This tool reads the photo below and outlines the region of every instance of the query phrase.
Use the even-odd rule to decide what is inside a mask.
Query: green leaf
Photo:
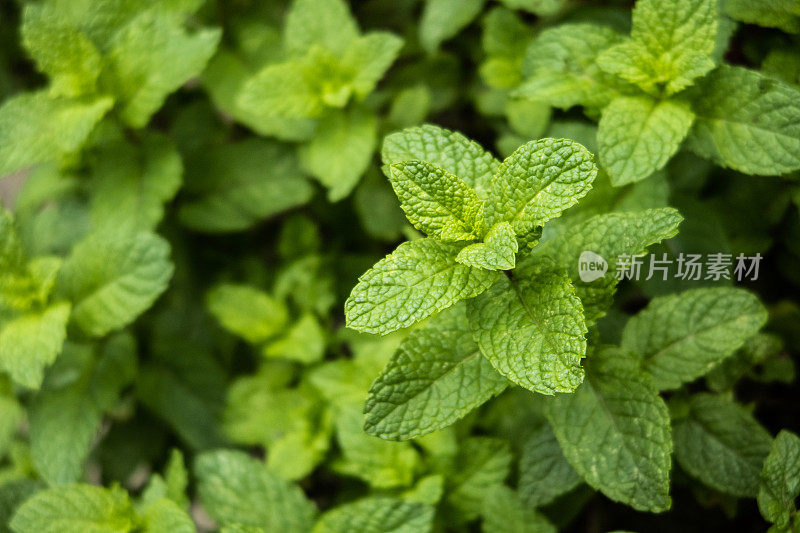
[[[551,271],[543,270],[528,278],[518,279],[500,278],[491,289],[468,303],[468,315],[473,334],[482,352],[498,371],[513,382],[532,391],[544,394],[573,391],[583,380],[581,361],[586,351],[586,328],[581,304],[568,277]]]
[[[18,402],[16,398],[0,395],[0,456],[5,456],[10,443],[13,441],[15,434],[24,417],[24,411],[22,405]],[[0,511],[0,519],[3,515]]]
[[[60,302],[51,305],[40,312],[28,313],[0,324],[0,369],[8,373],[14,381],[26,387],[35,389],[40,387],[46,367],[52,364],[61,351],[66,335],[66,327],[70,314],[70,303]]]
[[[338,55],[345,53],[348,46],[358,37],[359,31],[356,21],[351,14],[347,3],[341,0],[294,0],[287,16],[284,37],[286,50],[292,54],[301,55],[307,52],[314,46],[318,46]]]
[[[342,57],[342,66],[357,73],[352,82],[353,92],[362,99],[372,92],[378,82],[396,59],[403,45],[403,40],[393,34],[386,32],[371,32],[352,41]]]
[[[747,174],[766,175],[779,175],[800,169],[800,89],[741,67],[722,66],[703,79],[689,94],[697,119],[688,140],[688,146],[700,156],[712,159],[715,163]]]
[[[508,222],[500,222],[491,227],[484,237],[484,242],[468,245],[460,251],[456,258],[457,262],[470,266],[491,270],[509,270],[514,268],[516,261],[515,255],[519,249],[517,239],[512,225]]]
[[[389,180],[409,221],[417,228],[431,237],[447,241],[472,240],[479,236],[483,229],[483,203],[472,188],[460,178],[425,161],[410,161],[390,165]]]
[[[322,515],[314,527],[311,533],[348,533],[355,531],[366,533],[423,533],[431,531],[434,514],[434,509],[429,505],[387,497],[374,496],[336,507]]]
[[[772,443],[772,449],[764,461],[757,500],[759,508],[763,517],[773,523],[779,528],[787,528],[792,517],[796,512],[795,501],[800,493],[800,438],[795,434],[787,430],[782,430]]]
[[[11,529],[17,533],[116,533],[122,531],[130,531],[134,526],[133,509],[126,492],[118,487],[110,489],[81,484],[75,484],[48,489],[34,495],[25,501],[15,514],[10,524]]]
[[[109,231],[89,235],[74,247],[71,254],[62,267],[58,282],[61,293],[73,302],[72,321],[88,335],[99,337],[129,324],[150,307],[166,288],[173,272],[173,267],[169,259],[169,245],[163,238],[151,233],[130,234],[125,232],[117,233]]]
[[[198,479],[198,491],[205,510],[220,524],[259,528],[269,531],[275,531],[304,533],[310,529],[316,510],[314,504],[308,500],[298,486],[279,477],[268,469],[263,463],[240,451],[218,450],[205,452],[198,457],[195,464],[195,473]]]
[[[522,445],[519,463],[519,494],[526,505],[532,508],[537,508],[551,503],[557,498],[570,491],[583,481],[563,455],[561,448],[551,428],[545,423],[539,428]]]
[[[528,46],[523,63],[523,73],[526,80],[513,94],[520,97],[543,102],[558,108],[566,109],[578,105],[594,108],[603,107],[618,95],[618,82],[611,76],[602,71],[597,65],[598,54],[624,38],[610,27],[583,23],[581,24],[563,24],[546,29]]]
[[[284,335],[265,346],[262,353],[267,357],[274,358],[283,358],[300,362],[304,364],[311,364],[319,361],[324,357],[326,343],[325,332],[313,314],[306,313],[292,325]]]
[[[163,104],[167,96],[178,89],[191,78],[198,76],[215,51],[221,36],[221,30],[203,29],[189,35],[176,19],[165,16],[155,10],[147,10],[135,17],[115,35],[109,53],[110,83],[122,104],[121,117],[130,126],[137,128],[145,126],[151,117]]]
[[[471,298],[488,289],[496,278],[496,272],[461,265],[454,260],[460,248],[428,238],[403,243],[391,254],[387,256],[362,275],[345,303],[345,312],[348,327],[370,333],[384,334],[413,324],[464,299]]]
[[[385,165],[415,160],[425,161],[443,169],[463,180],[476,191],[479,197],[484,198],[488,192],[492,178],[500,163],[477,143],[468,139],[460,133],[441,128],[434,125],[427,124],[420,126],[408,128],[389,135],[384,139],[381,156]]]
[[[723,4],[724,11],[732,18],[740,21],[761,26],[778,28],[789,33],[800,34],[800,8],[794,0],[726,0]]]
[[[0,108],[0,177],[24,168],[49,161],[55,161],[80,149],[95,126],[113,105],[113,100],[108,97],[81,98],[81,99],[51,97],[47,92],[42,91],[34,93],[24,93],[6,100]]]
[[[316,132],[310,143],[302,146],[299,151],[300,161],[304,169],[320,181],[328,190],[329,201],[338,201],[350,193],[369,166],[377,140],[377,120],[375,115],[364,107],[354,107],[344,111],[333,111],[327,114],[319,121]]]
[[[594,353],[587,361],[586,380],[573,394],[558,395],[548,401],[546,413],[566,458],[587,482],[613,500],[621,502],[641,511],[660,512],[670,508],[669,486],[672,446],[669,411],[646,375],[635,369],[635,359],[629,363],[627,354],[614,348]]]
[[[667,95],[680,91],[714,68],[714,63],[710,57],[716,45],[718,11],[716,0],[678,0],[671,2],[661,2],[657,0],[638,0],[633,11],[633,27],[630,40],[614,46],[600,56],[598,62],[603,69],[638,85],[647,92],[654,92],[661,84],[665,85]]]
[[[314,189],[300,170],[294,151],[288,146],[269,141],[251,138],[242,141],[207,150],[187,162],[186,179],[187,198],[178,211],[178,215],[182,223],[193,229],[206,232],[221,233],[245,230],[258,222],[281,212],[306,203],[311,199]]]
[[[302,58],[280,63],[267,65],[244,83],[235,99],[235,104],[242,114],[252,114],[259,123],[273,120],[277,117],[285,119],[301,119],[320,116],[324,107],[317,77],[314,72],[315,62],[313,58]],[[325,71],[331,67],[326,66]],[[316,66],[322,66],[321,62]]]
[[[173,501],[166,498],[162,498],[143,505],[139,512],[139,519],[142,524],[142,530],[146,533],[195,533],[197,530],[190,516]]]
[[[759,478],[764,460],[769,453],[772,440],[769,434],[744,407],[720,396],[703,393],[692,396],[688,406],[688,413],[674,421],[675,457],[684,470],[710,487],[726,494],[743,497],[755,497],[759,488]]]
[[[739,288],[720,287],[716,288],[699,288],[653,299],[647,308],[629,320],[622,333],[622,347],[640,356],[642,368],[653,378],[653,382],[659,390],[673,389],[704,375],[720,362],[735,352],[767,322],[767,311],[754,294]]]
[[[476,18],[485,4],[485,0],[426,0],[419,26],[420,41],[424,49],[429,53],[434,53],[439,47],[441,43],[454,36]]]
[[[260,290],[249,286],[229,284],[220,284],[210,290],[207,296],[206,303],[210,313],[228,330],[254,344],[258,344],[281,332],[288,321],[288,311],[285,304]]]
[[[613,185],[620,186],[647,178],[654,172],[661,169],[678,150],[683,140],[688,134],[695,116],[687,104],[679,101],[667,100],[658,101],[645,97],[621,97],[614,100],[603,110],[597,135],[600,161],[609,174]]]
[[[572,206],[591,189],[591,184],[597,175],[597,169],[592,161],[593,157],[582,145],[570,140],[549,138],[529,142],[519,148],[500,165],[491,183],[491,193],[486,206],[487,225],[491,226],[504,220],[511,223],[517,235],[524,235],[551,219],[560,215],[562,211]]]
[[[483,26],[482,43],[487,57],[479,68],[480,75],[489,86],[499,88],[510,89],[518,86],[522,80],[521,66],[525,51],[532,38],[531,30],[515,12],[496,6],[483,19]]]
[[[509,474],[512,455],[507,443],[500,439],[485,437],[471,437],[463,442],[455,459],[452,469],[453,474],[447,479],[446,496],[447,501],[457,509],[465,520],[471,520],[480,514],[486,494],[496,487],[502,486],[505,479]]]
[[[365,429],[367,433],[391,440],[405,440],[424,435],[448,426],[505,389],[508,382],[494,370],[489,362],[482,356],[469,331],[469,325],[462,306],[457,306],[436,317],[422,328],[414,331],[402,343],[386,367],[370,388],[364,410],[366,414]]]
[[[510,531],[518,533],[556,533],[556,527],[548,521],[546,517],[539,513],[531,507],[526,506],[516,492],[504,485],[499,485],[489,490],[483,502],[481,512],[483,519],[481,531],[485,533],[506,533]]]

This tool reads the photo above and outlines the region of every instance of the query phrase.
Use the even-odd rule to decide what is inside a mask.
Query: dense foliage
[[[0,273],[0,531],[40,533],[221,531],[227,533],[484,531],[549,533],[557,531],[800,531],[800,418],[794,363],[800,350],[800,4],[795,0],[611,0],[0,0]]]

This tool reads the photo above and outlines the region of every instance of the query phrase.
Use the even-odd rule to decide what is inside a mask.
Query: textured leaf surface
[[[404,242],[392,253],[377,263],[359,278],[359,282],[354,288],[345,304],[347,326],[365,332],[383,334],[408,326],[450,306],[463,299],[474,297],[490,287],[496,276],[496,272],[464,266],[454,261],[458,251],[458,246],[427,239]]]
[[[507,222],[500,222],[491,227],[484,237],[484,242],[468,245],[460,251],[456,258],[457,262],[470,266],[491,270],[508,270],[514,268],[516,261],[515,255],[519,247],[515,232],[511,224]]]
[[[462,306],[456,306],[433,319],[431,323],[413,332],[402,343],[384,370],[372,385],[365,406],[366,419],[365,429],[368,433],[389,439],[408,439],[420,436],[449,425],[506,388],[508,383],[481,354],[469,331],[469,325]]]
[[[479,197],[484,198],[489,189],[491,180],[500,163],[477,143],[456,132],[433,125],[425,125],[408,128],[385,137],[382,149],[382,157],[384,165],[414,160],[425,161],[456,175],[477,191]]]
[[[800,438],[795,434],[787,430],[782,430],[772,443],[772,448],[764,463],[760,478],[760,485],[757,500],[762,516],[779,527],[787,527],[792,516],[796,512],[795,501],[800,493]]]
[[[588,483],[613,500],[622,502],[640,511],[660,512],[670,508],[669,486],[672,446],[669,413],[666,405],[645,375],[636,369],[634,363],[621,364],[628,356],[614,348],[593,354],[587,361],[587,375],[582,385],[572,394],[557,395],[548,402],[546,413],[566,458]]]
[[[599,155],[601,163],[608,172],[613,185],[619,186],[645,179],[654,172],[661,169],[677,151],[683,140],[688,134],[695,117],[688,105],[682,102],[667,100],[657,101],[643,97],[619,97],[604,109],[599,125],[598,133]]]
[[[690,474],[715,490],[736,496],[753,497],[757,495],[762,464],[769,453],[772,440],[769,434],[745,408],[725,398],[709,394],[697,394],[691,398],[688,414],[674,421],[675,455],[680,466]]]
[[[348,533],[355,531],[366,533],[422,533],[431,531],[434,511],[431,506],[420,503],[404,501],[400,499],[385,497],[368,497],[355,502],[336,507],[322,515],[312,530],[313,533]]]
[[[551,428],[545,424],[535,431],[522,446],[519,464],[519,493],[526,505],[532,508],[536,508],[549,504],[557,498],[575,488],[582,480],[566,459],[556,438]]]
[[[316,510],[314,504],[309,501],[298,486],[279,477],[259,461],[240,451],[219,450],[204,453],[196,459],[195,469],[200,497],[207,512],[220,523],[257,528],[267,531],[306,532],[310,529]]]
[[[480,12],[486,0],[426,0],[419,26],[420,40],[424,48],[430,53],[434,53],[441,43],[457,34],[460,30],[469,24]]]
[[[800,168],[800,89],[741,67],[722,66],[705,78],[691,92],[692,106],[697,117],[695,125],[689,137],[689,147],[700,155],[711,159],[716,163],[748,174],[765,175],[780,175]]]
[[[502,276],[487,292],[468,302],[468,315],[473,334],[482,352],[499,372],[515,383],[532,391],[544,394],[573,391],[583,380],[581,361],[586,352],[585,327],[582,306],[569,279],[563,275],[543,270],[528,279],[512,280]]]
[[[598,170],[593,162],[593,157],[581,144],[565,139],[544,139],[526,143],[505,160],[497,171],[491,185],[491,195],[486,207],[487,225],[492,225],[501,221],[511,222],[517,235],[524,235],[551,219],[560,215],[562,211],[572,206],[590,190]]]
[[[742,289],[722,287],[695,289],[676,294],[653,299],[647,308],[629,320],[622,334],[622,347],[641,357],[642,368],[653,378],[653,382],[660,390],[676,388],[705,374],[726,357],[730,356],[761,328],[767,320],[767,311],[755,295]]]

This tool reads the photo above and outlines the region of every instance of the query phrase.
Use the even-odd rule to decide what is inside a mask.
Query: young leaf
[[[592,161],[593,157],[581,144],[563,139],[543,139],[529,142],[518,149],[500,165],[491,183],[491,193],[486,206],[486,218],[488,227],[505,220],[511,223],[517,235],[524,235],[551,219],[559,216],[561,212],[573,205],[589,191],[598,171]]]
[[[494,370],[491,365],[481,354],[471,335],[463,307],[459,305],[437,316],[422,328],[414,331],[401,344],[389,363],[371,386],[364,410],[366,414],[365,429],[370,434],[393,440],[404,440],[420,436],[450,425],[506,388],[508,382]]]
[[[486,292],[468,303],[468,315],[473,334],[482,352],[499,372],[515,383],[532,391],[544,394],[573,391],[583,380],[581,361],[586,351],[586,328],[581,304],[569,279],[561,274],[544,270],[526,279],[510,279],[502,277]]]
[[[479,236],[483,228],[483,203],[472,188],[458,177],[442,169],[424,161],[409,161],[390,165],[389,179],[408,219],[416,228],[437,239],[447,241],[472,240]]]
[[[263,342],[282,331],[288,320],[288,310],[282,302],[255,288],[243,285],[222,284],[215,287],[208,293],[206,302],[210,313],[228,330],[242,337],[251,343],[256,344]]]
[[[353,91],[358,97],[363,98],[370,94],[397,57],[403,44],[402,39],[388,32],[371,32],[352,41],[342,58],[343,69],[352,69],[356,74],[352,82]]]
[[[647,308],[629,320],[622,333],[622,347],[640,357],[642,368],[653,378],[653,382],[659,390],[674,389],[701,376],[738,349],[764,325],[767,319],[767,311],[755,295],[738,288],[721,287],[695,289],[653,299]]]
[[[468,267],[455,262],[459,247],[430,239],[420,239],[403,243],[391,254],[387,256],[362,275],[345,303],[345,312],[348,327],[370,333],[384,334],[413,324],[464,299],[471,298],[488,289],[496,278],[496,272]]]
[[[508,270],[514,268],[516,260],[515,255],[519,249],[517,239],[513,228],[509,222],[500,222],[491,227],[484,237],[484,242],[468,245],[460,251],[456,258],[457,262],[470,266],[491,270]]]
[[[646,97],[620,97],[604,108],[597,133],[600,162],[607,169],[613,186],[620,186],[647,178],[654,172],[661,169],[677,151],[682,141],[688,134],[695,117],[688,105],[682,102],[670,100],[657,101]]]
[[[205,452],[198,457],[195,464],[195,473],[198,479],[198,491],[204,507],[211,516],[221,524],[241,527],[260,528],[266,531],[307,532],[310,528],[317,510],[314,504],[308,500],[298,486],[279,477],[259,461],[240,451],[218,450]]]
[[[622,502],[640,511],[660,512],[670,508],[669,486],[672,446],[669,413],[666,405],[650,382],[648,377],[636,369],[635,362],[626,363],[631,356],[612,348],[595,353],[587,361],[586,379],[574,393],[557,395],[548,401],[546,413],[566,458],[588,483],[613,500]]]
[[[286,50],[291,54],[301,55],[307,52],[314,46],[318,46],[338,55],[344,54],[348,46],[358,37],[359,31],[356,21],[351,14],[347,3],[341,0],[294,0],[287,15],[284,38]]]
[[[532,508],[536,508],[547,505],[562,495],[570,491],[583,481],[566,459],[554,434],[549,425],[544,424],[534,432],[522,446],[519,464],[519,489],[520,496],[526,505]]]
[[[675,455],[680,466],[690,474],[715,490],[736,496],[753,497],[757,494],[762,463],[769,453],[772,440],[769,434],[745,408],[732,401],[713,394],[701,393],[691,397],[688,407],[688,413],[675,419],[674,424]]]
[[[689,147],[699,155],[712,159],[715,163],[747,174],[766,175],[779,175],[800,169],[800,89],[741,67],[722,66],[703,79],[688,95],[697,118],[688,140]]]
[[[366,533],[408,533],[427,532],[431,531],[434,514],[434,509],[429,505],[383,496],[373,496],[336,507],[322,515],[312,530],[312,533],[348,533],[355,531]]]
[[[304,57],[289,61],[267,65],[243,84],[233,104],[243,113],[255,116],[259,123],[277,118],[284,119],[302,119],[320,116],[324,108],[324,104],[314,69],[320,67],[320,63],[315,64],[313,58]]]
[[[800,8],[794,0],[727,0],[723,5],[724,11],[732,18],[740,21],[761,26],[779,28],[786,32],[795,34],[800,33]]]
[[[796,512],[795,501],[800,493],[800,438],[795,434],[787,430],[782,430],[773,441],[771,451],[764,461],[757,500],[759,508],[763,517],[773,523],[779,528],[787,528],[792,517]]]
[[[469,24],[480,12],[486,0],[426,0],[419,26],[420,41],[423,47],[427,52],[432,53],[436,51],[442,42],[452,37]]]
[[[482,504],[481,512],[483,519],[481,531],[485,533],[505,533],[511,531],[522,533],[556,533],[556,527],[548,521],[546,517],[539,513],[532,507],[528,507],[521,499],[518,493],[504,485],[498,485],[489,490]]]
[[[381,154],[384,165],[416,160],[425,161],[446,171],[462,179],[477,192],[479,197],[485,198],[493,176],[500,164],[495,158],[477,143],[466,138],[462,134],[433,125],[427,124],[405,129],[387,136],[384,140]]]

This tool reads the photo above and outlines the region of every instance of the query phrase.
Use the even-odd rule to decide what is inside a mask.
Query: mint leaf
[[[642,368],[653,378],[653,382],[660,390],[676,388],[703,375],[738,349],[764,325],[767,319],[767,312],[756,296],[742,289],[723,287],[687,290],[681,293],[652,299],[648,307],[629,320],[622,333],[622,347],[641,357]]]
[[[613,186],[620,186],[647,178],[654,172],[661,169],[678,150],[683,140],[688,134],[694,120],[694,116],[687,103],[670,100],[657,101],[646,97],[621,97],[616,99],[603,110],[597,135],[600,161],[608,171]]]
[[[321,70],[330,68],[330,58],[324,65],[322,52],[316,57],[304,57],[281,63],[267,65],[242,85],[234,103],[244,114],[251,114],[260,122],[276,118],[291,119],[299,119],[320,116],[324,108],[324,104],[315,72],[315,67]]]
[[[508,382],[494,370],[489,362],[482,356],[469,331],[469,325],[462,306],[457,306],[434,318],[422,328],[414,331],[402,343],[386,367],[370,388],[364,410],[366,414],[365,429],[370,434],[393,440],[404,440],[420,436],[450,425],[506,388]]]
[[[517,239],[512,225],[507,222],[499,222],[488,230],[484,238],[484,242],[468,245],[460,251],[456,258],[457,262],[470,266],[491,270],[508,270],[514,268],[516,260],[515,255],[519,249]]]
[[[522,445],[519,463],[519,494],[526,505],[532,508],[536,508],[549,504],[562,495],[570,491],[582,482],[581,478],[567,461],[555,436],[549,425],[544,424],[533,433]]]
[[[314,46],[318,46],[336,54],[343,54],[347,48],[358,36],[359,30],[356,22],[351,14],[347,3],[341,0],[294,0],[287,15],[284,38],[286,49],[290,54],[301,55],[307,52]]]
[[[424,161],[409,161],[389,166],[389,179],[407,217],[414,226],[431,237],[447,241],[472,240],[478,237],[483,231],[483,203],[478,197],[475,191],[460,178],[442,169]]]
[[[491,226],[498,222],[507,221],[511,223],[517,235],[525,235],[573,205],[590,190],[598,170],[592,161],[593,157],[581,144],[563,139],[543,139],[529,142],[519,148],[500,165],[491,183],[491,192],[486,207],[487,225]]]
[[[720,396],[704,393],[691,396],[688,406],[688,412],[675,419],[674,424],[675,454],[677,461],[684,470],[710,487],[726,494],[745,497],[755,497],[759,488],[759,480],[762,464],[769,453],[772,440],[769,434],[744,407]]]
[[[142,524],[143,530],[147,533],[195,533],[197,530],[193,521],[189,515],[174,502],[166,498],[162,498],[153,501],[147,502],[139,509],[140,520]]]
[[[110,97],[80,98],[54,98],[44,91],[33,93],[24,93],[6,100],[0,107],[0,177],[24,168],[49,161],[55,161],[80,149],[95,126],[113,105],[113,101]]]
[[[420,503],[411,502],[389,497],[373,496],[336,507],[322,515],[312,530],[312,533],[347,533],[354,531],[369,533],[409,533],[426,532],[431,530],[434,514],[433,507]]]
[[[384,334],[413,324],[464,299],[474,297],[489,288],[495,279],[496,272],[464,266],[454,260],[460,248],[428,238],[403,243],[391,254],[387,256],[362,275],[345,303],[345,312],[348,327],[370,333]]]
[[[196,459],[195,468],[200,498],[206,511],[221,524],[242,527],[261,528],[267,531],[305,532],[310,529],[316,510],[314,504],[308,500],[298,486],[281,478],[266,468],[263,463],[240,451],[218,450],[203,453]]]
[[[764,461],[757,500],[762,516],[780,528],[787,528],[792,517],[796,512],[795,501],[800,493],[800,438],[795,434],[787,430],[782,430],[773,441],[771,451]]]
[[[169,244],[156,234],[146,233],[133,234],[106,232],[92,234],[77,244],[61,269],[58,284],[60,292],[73,302],[72,321],[88,335],[99,337],[127,325],[148,308],[166,288],[174,269],[169,260]]]
[[[428,124],[421,126],[408,128],[387,136],[384,140],[381,155],[385,165],[415,160],[426,161],[462,179],[477,192],[479,197],[484,198],[488,192],[492,178],[500,164],[491,154],[487,152],[477,143],[456,132],[433,125]]]
[[[512,455],[507,443],[501,439],[485,437],[471,437],[462,443],[452,466],[453,475],[447,480],[446,493],[446,501],[458,509],[465,520],[471,520],[479,515],[483,507],[485,495],[496,487],[502,486],[505,479],[509,474]]]
[[[482,352],[499,372],[515,383],[532,391],[544,394],[573,391],[583,380],[581,361],[586,352],[585,327],[582,306],[568,277],[551,271],[543,270],[527,279],[510,279],[502,277],[486,292],[468,303],[468,315],[473,334]]]
[[[515,491],[504,485],[499,485],[489,490],[483,503],[481,512],[483,519],[481,531],[488,533],[504,533],[510,531],[522,533],[553,533],[557,531],[554,525],[549,522],[545,516],[526,506]]]
[[[694,127],[688,139],[688,146],[700,156],[712,159],[715,163],[747,174],[766,175],[779,175],[800,169],[800,105],[800,89],[741,67],[722,66],[703,79],[687,96],[691,99],[693,109],[697,117]]]
[[[499,88],[510,89],[518,86],[522,80],[521,67],[526,48],[531,40],[532,36],[529,28],[515,12],[500,7],[492,9],[483,19],[482,43],[487,57],[479,67],[479,71],[482,78],[488,85]]]
[[[793,0],[727,0],[723,4],[724,11],[735,20],[767,27],[779,28],[786,32],[795,34],[800,33],[800,9]]]
[[[254,344],[258,344],[283,331],[288,319],[288,310],[282,302],[259,290],[250,286],[229,284],[222,284],[215,287],[207,293],[206,304],[211,314],[228,330]]]
[[[617,349],[609,348],[593,354],[587,361],[586,379],[574,393],[557,395],[548,401],[546,413],[566,458],[584,479],[611,499],[627,504],[640,511],[660,512],[669,509],[671,502],[669,495],[672,441],[668,408],[647,377],[635,368],[635,363],[626,361],[631,357]]]
[[[360,98],[365,97],[373,91],[378,82],[396,59],[403,44],[403,40],[389,32],[371,32],[352,41],[348,47],[342,59],[343,68],[351,69],[357,73],[352,82],[353,91]]]
[[[471,22],[478,15],[485,4],[485,0],[426,0],[419,26],[420,41],[424,49],[431,54],[437,50],[442,42],[454,36]]]
[[[326,338],[326,332],[321,326],[313,314],[307,313],[302,316],[286,331],[284,335],[265,346],[262,352],[266,357],[285,358],[306,364],[310,364],[319,361],[324,357]]]
[[[118,487],[108,489],[82,484],[77,484],[51,488],[35,494],[24,502],[14,515],[9,527],[17,533],[39,532],[44,533],[84,533],[88,531],[100,533],[108,533],[122,531],[130,531],[134,526],[133,508],[125,491]]]

